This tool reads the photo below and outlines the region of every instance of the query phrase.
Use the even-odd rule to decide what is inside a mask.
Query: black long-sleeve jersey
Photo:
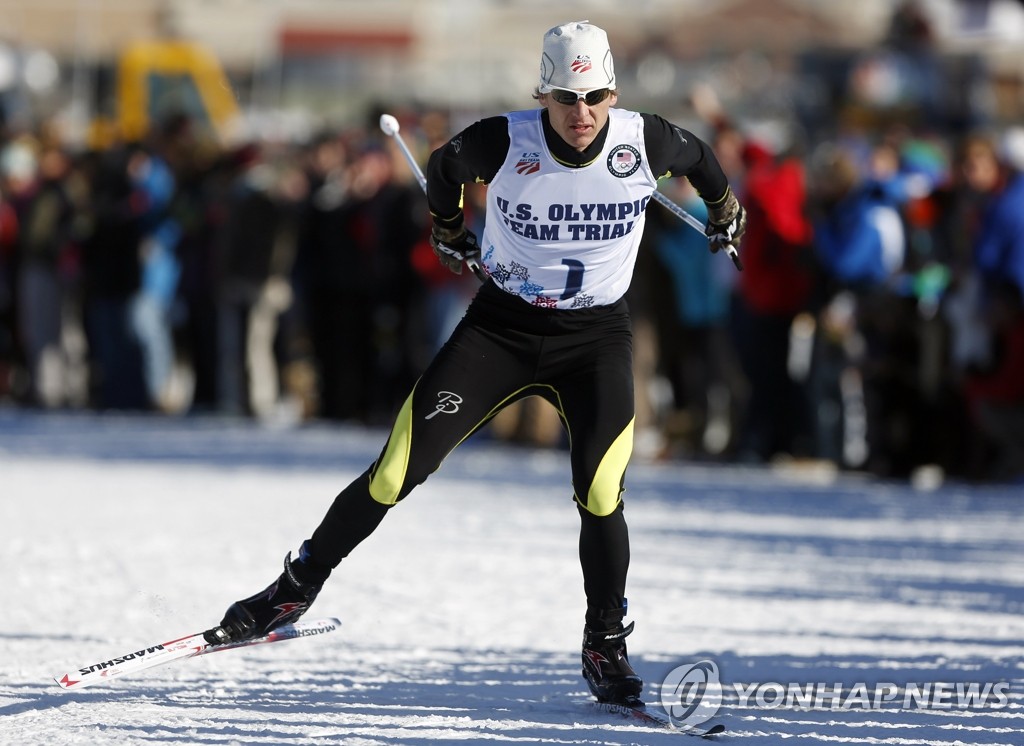
[[[427,192],[429,208],[436,222],[452,228],[462,222],[461,204],[463,183],[490,183],[506,159],[509,146],[508,119],[503,115],[483,119],[469,126],[431,154],[427,168]],[[715,204],[725,198],[728,191],[728,181],[710,147],[693,133],[674,125],[658,115],[642,113],[646,155],[652,171],[659,179],[670,176],[686,176],[707,204]],[[568,167],[584,167],[593,162],[602,152],[608,132],[608,122],[584,151],[575,151],[552,129],[545,109],[541,117],[546,142],[554,158]]]

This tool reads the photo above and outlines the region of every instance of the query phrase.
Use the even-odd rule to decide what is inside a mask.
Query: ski
[[[719,723],[706,728],[702,726],[680,726],[674,723],[667,714],[647,707],[643,702],[638,701],[633,704],[624,704],[601,702],[589,702],[596,709],[603,712],[619,715],[641,724],[666,730],[682,735],[710,738],[725,732],[725,726]]]
[[[80,667],[72,671],[54,676],[56,683],[64,690],[79,689],[175,661],[223,651],[305,637],[322,635],[335,630],[342,625],[340,621],[334,617],[316,620],[300,621],[277,628],[264,636],[243,642],[211,645],[202,633],[195,634],[132,651],[106,660]]]

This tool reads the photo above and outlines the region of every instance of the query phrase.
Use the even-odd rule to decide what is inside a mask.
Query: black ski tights
[[[587,626],[593,629],[602,630],[609,628],[620,622],[625,614],[625,587],[630,555],[628,532],[622,503],[611,513],[606,516],[596,516],[578,505],[581,521],[579,551],[588,606],[586,617]]]
[[[337,496],[310,540],[309,548],[312,559],[318,564],[334,568],[363,540],[371,534],[382,521],[390,507],[373,500],[369,491],[370,470],[366,470]]]

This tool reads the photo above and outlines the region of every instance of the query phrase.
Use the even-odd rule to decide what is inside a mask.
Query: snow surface
[[[0,410],[0,547],[4,600],[0,605],[0,744],[434,744],[438,743],[679,744],[680,736],[637,726],[590,710],[579,668],[583,599],[576,550],[578,518],[571,502],[565,454],[502,447],[481,439],[465,444],[337,570],[307,617],[339,616],[344,626],[332,635],[186,660],[78,692],[63,692],[52,675],[211,626],[231,601],[260,589],[278,574],[283,556],[309,534],[338,490],[367,466],[383,443],[384,433],[343,427],[263,428],[236,421],[30,414]],[[677,666],[710,658],[727,684],[725,704],[712,721],[726,724],[720,743],[1024,744],[1024,489],[947,486],[928,492],[851,477],[818,482],[767,469],[633,464],[627,478],[627,509],[633,549],[630,579],[631,659],[656,699],[662,679]],[[1010,684],[1005,707],[770,708],[728,693],[735,682],[910,684],[981,682]]]

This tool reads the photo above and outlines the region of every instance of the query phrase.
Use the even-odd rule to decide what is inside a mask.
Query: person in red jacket
[[[8,386],[13,377],[10,373],[17,363],[19,356],[15,341],[16,337],[15,302],[14,298],[16,271],[16,251],[19,229],[17,216],[12,206],[0,194],[0,397],[9,394]]]
[[[809,308],[814,284],[813,263],[809,246],[812,234],[811,224],[805,215],[805,169],[797,157],[785,154],[777,156],[752,141],[743,148],[747,169],[744,198],[748,216],[744,245],[744,271],[740,274],[735,318],[738,353],[751,389],[738,450],[740,458],[751,461],[764,461],[779,453],[792,453],[798,448],[796,440],[805,420],[801,392],[789,373],[788,364],[791,327],[797,315]]]

